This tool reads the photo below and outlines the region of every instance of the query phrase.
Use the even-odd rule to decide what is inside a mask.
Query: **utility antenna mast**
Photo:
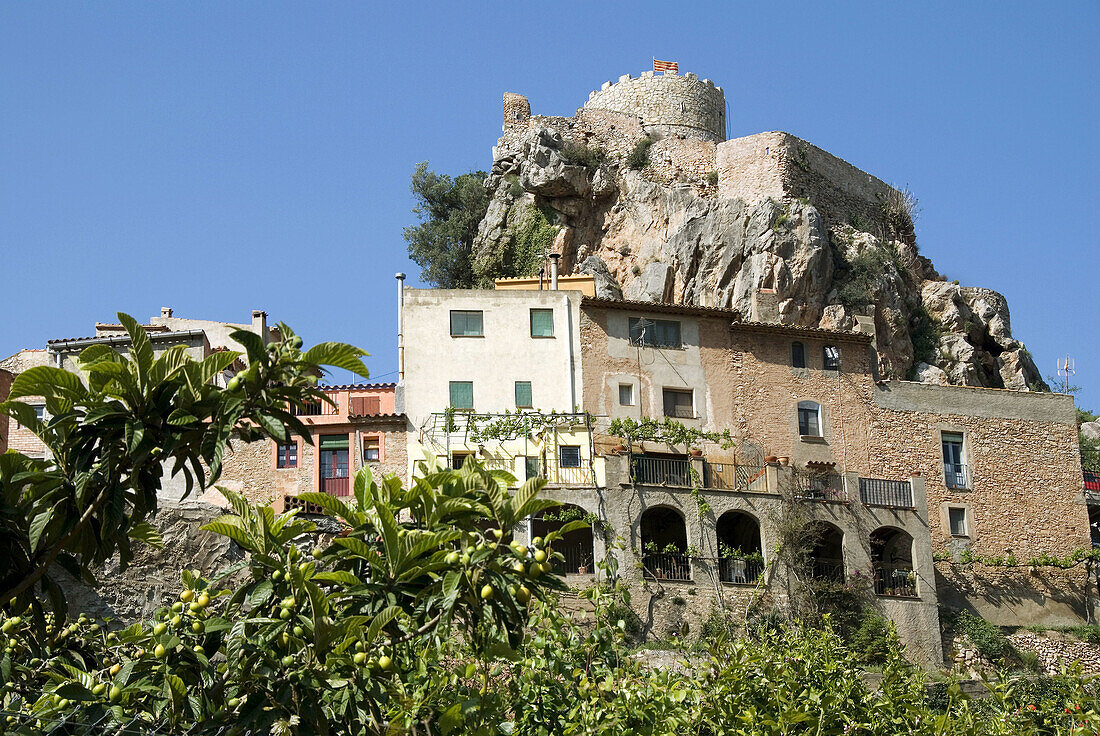
[[[1071,378],[1075,373],[1075,362],[1073,358],[1068,355],[1063,359],[1059,359],[1057,366],[1057,375],[1062,378],[1061,392],[1067,394],[1071,393]]]

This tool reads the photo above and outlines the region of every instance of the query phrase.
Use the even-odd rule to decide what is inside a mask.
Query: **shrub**
[[[649,154],[649,150],[656,141],[652,138],[647,136],[639,140],[627,158],[626,161],[627,166],[632,169],[637,170],[643,169],[650,163]]]
[[[711,186],[717,186],[719,182],[719,175],[717,171],[709,171],[706,176],[706,182]]]
[[[951,635],[964,636],[970,640],[981,654],[991,660],[998,661],[1004,658],[1008,654],[1014,651],[1011,644],[1000,628],[982,618],[964,610],[948,610],[943,613],[942,619]]]
[[[895,631],[890,623],[876,612],[866,608],[858,625],[848,638],[847,642],[852,655],[863,664],[878,665],[885,663],[890,656],[899,652],[900,644]]]
[[[591,147],[584,144],[567,143],[561,150],[562,157],[568,164],[584,166],[590,170],[595,170],[608,161],[607,151],[600,147]]]

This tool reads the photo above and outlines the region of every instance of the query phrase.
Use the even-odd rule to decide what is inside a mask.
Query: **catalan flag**
[[[678,63],[671,61],[665,61],[653,59],[653,70],[656,72],[660,72],[676,74],[678,73]]]

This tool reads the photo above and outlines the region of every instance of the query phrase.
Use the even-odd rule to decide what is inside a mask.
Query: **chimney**
[[[779,300],[775,289],[760,288],[753,294],[751,306],[752,313],[751,320],[760,323],[779,323]]]
[[[560,257],[560,253],[552,253],[549,255],[550,261],[550,290],[558,290],[558,262]]]
[[[173,309],[169,307],[161,307],[161,318],[171,318],[173,314]]]
[[[260,336],[265,343],[268,341],[267,326],[267,313],[261,310],[253,310],[251,326],[254,333]]]
[[[397,281],[398,293],[397,326],[398,358],[398,373],[399,383],[403,384],[404,374],[404,354],[403,331],[404,280],[406,277],[405,273],[397,272],[394,277]]]

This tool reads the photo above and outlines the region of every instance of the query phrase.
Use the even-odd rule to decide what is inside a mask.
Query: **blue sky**
[[[670,59],[725,88],[734,136],[772,130],[791,132],[920,197],[918,244],[947,278],[1002,291],[1010,301],[1015,336],[1029,346],[1045,376],[1067,352],[1076,359],[1082,404],[1100,409],[1100,354],[1094,328],[1097,280],[1098,118],[1100,3],[730,3],[475,3],[399,4],[264,2],[117,3],[5,3],[0,6],[0,316],[0,357],[51,338],[83,335],[121,309],[144,319],[171,305],[177,315],[245,322],[254,307],[290,324],[308,340],[343,339],[370,350],[372,376],[391,381],[395,367],[394,271],[407,271],[414,286],[419,269],[408,261],[401,229],[412,221],[408,176],[419,160],[449,174],[488,168],[500,127],[502,91],[526,93],[535,113],[570,115],[601,82],[648,69],[652,57]]]

